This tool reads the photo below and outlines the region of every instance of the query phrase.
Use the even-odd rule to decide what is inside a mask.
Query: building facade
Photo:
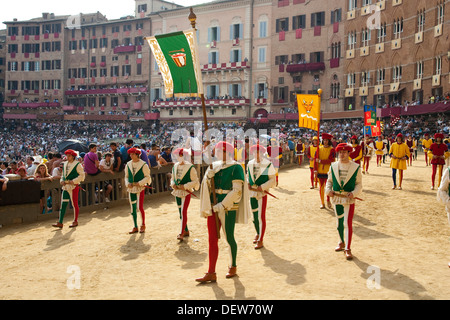
[[[319,87],[322,91],[322,118],[339,118],[362,117],[363,105],[368,104],[382,106],[415,101],[426,103],[449,92],[449,76],[450,42],[448,38],[449,0],[426,1],[422,0],[347,0],[325,1],[290,0],[222,0],[194,6],[197,34],[208,118],[213,121],[250,121],[256,123],[266,123],[272,120],[298,120],[296,94],[316,94]],[[4,97],[4,119],[49,119],[62,118],[78,120],[133,120],[192,121],[204,118],[200,99],[170,99],[164,96],[162,77],[144,37],[190,29],[189,8],[159,0],[135,0],[135,15],[109,21],[101,13],[60,16],[47,13],[36,19],[7,22],[3,55]]]
[[[346,5],[345,37],[347,38],[345,49],[345,105],[358,109],[362,109],[366,103],[380,107],[410,104],[427,104],[434,101],[435,97],[442,97],[450,91],[449,63],[450,55],[450,46],[448,25],[450,20],[450,1],[400,0],[387,1],[364,0],[360,1],[350,0]]]

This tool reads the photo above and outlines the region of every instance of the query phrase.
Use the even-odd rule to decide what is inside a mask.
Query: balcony
[[[267,105],[267,99],[261,98],[263,99],[255,99],[255,106],[263,106]]]
[[[123,103],[120,105],[121,109],[125,110],[129,110],[131,106],[130,103]]]
[[[160,114],[158,113],[146,113],[145,116],[145,120],[150,121],[159,120],[160,118]]]
[[[134,102],[133,109],[134,110],[142,110],[143,105],[142,102],[136,102],[135,104]]]
[[[325,63],[323,62],[318,62],[314,63],[294,64],[287,65],[286,70],[286,72],[290,73],[294,73],[307,72],[321,71],[325,70]]]
[[[77,107],[75,106],[69,105],[71,106],[63,106],[63,111],[76,111],[77,109]]]
[[[114,49],[114,54],[125,53],[134,53],[136,50],[136,46],[134,45],[130,45],[126,46],[119,46],[115,48]]]
[[[247,61],[244,61],[240,62],[221,63],[217,64],[207,64],[202,66],[202,72],[216,71],[229,70],[237,70],[250,68],[250,63]]]
[[[189,107],[187,108],[194,107],[202,107],[202,103],[201,100],[182,100],[178,101],[159,101],[153,102],[152,106],[156,108],[168,108]],[[250,106],[250,99],[209,99],[205,101],[205,107],[229,106]]]
[[[133,88],[103,89],[81,90],[69,90],[65,91],[65,95],[68,96],[74,96],[95,95],[118,95],[139,94],[137,95],[143,94],[148,92],[148,88],[146,87],[137,87]]]

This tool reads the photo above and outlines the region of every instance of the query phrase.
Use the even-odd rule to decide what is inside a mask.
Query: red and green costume
[[[253,190],[250,190],[250,202],[253,215],[253,221],[257,235],[255,238],[254,242],[257,243],[257,248],[261,247],[262,245],[266,229],[266,219],[267,195],[265,192],[276,185],[275,170],[271,162],[266,159],[262,159],[259,163],[254,159],[248,162],[247,177],[248,183]],[[263,192],[256,191],[260,186]]]
[[[70,201],[74,210],[74,223],[78,223],[79,209],[78,201],[80,188],[79,185],[85,178],[85,174],[82,166],[79,162],[75,160],[71,162],[66,161],[63,166],[63,170],[61,180],[63,182],[68,182],[72,180],[73,184],[67,184],[62,186],[62,195],[61,206],[58,223],[62,224]]]
[[[180,241],[183,235],[189,235],[189,230],[187,226],[187,215],[188,209],[191,199],[191,195],[194,190],[198,190],[199,186],[199,181],[195,167],[191,163],[187,162],[177,162],[172,169],[172,173],[171,186],[174,189],[172,193],[175,197],[179,212],[180,219],[181,223],[181,230],[179,236]],[[175,187],[183,186],[185,190],[177,189]]]
[[[233,160],[228,160],[227,162],[219,161],[213,163],[213,169],[209,168],[205,174],[201,187],[201,216],[207,218],[207,222],[209,239],[209,265],[208,274],[214,274],[219,251],[217,229],[222,228],[224,235],[229,247],[230,261],[229,268],[235,268],[237,264],[237,244],[234,235],[235,223],[247,223],[250,211],[248,207],[249,200],[248,195],[248,188],[244,188],[245,178],[244,170],[240,164]],[[214,179],[215,191],[217,201],[217,205],[214,205],[214,200],[211,188],[212,185],[211,180]],[[218,216],[218,227],[216,224],[216,213]]]

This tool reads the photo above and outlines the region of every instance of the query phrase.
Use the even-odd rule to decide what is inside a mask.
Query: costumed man
[[[187,213],[193,191],[198,190],[200,185],[196,169],[193,164],[186,160],[185,156],[189,156],[188,152],[185,152],[181,147],[172,152],[172,156],[174,156],[175,163],[172,169],[171,180],[170,185],[173,190],[172,193],[175,197],[179,212],[181,224],[181,230],[177,237],[178,240],[183,241],[184,237],[188,237],[190,234],[187,225]]]
[[[369,135],[365,135],[364,141],[361,144],[363,155],[363,161],[362,174],[369,173],[368,171],[370,162],[370,161],[372,157],[374,148],[374,144]]]
[[[403,171],[407,169],[407,161],[411,155],[408,147],[404,141],[403,135],[401,133],[396,136],[396,141],[391,145],[389,153],[391,160],[390,166],[392,169],[393,186],[392,190],[397,188],[397,179],[396,181],[397,173],[397,169],[399,172],[399,182],[398,189],[402,191]]]
[[[425,159],[426,165],[427,167],[430,163],[431,159],[429,159],[429,154],[430,148],[433,143],[433,140],[430,138],[428,133],[425,133],[424,135],[424,139],[422,140],[422,144],[424,155],[425,153]]]
[[[412,162],[414,157],[414,151],[415,145],[411,135],[410,134],[407,138],[406,143],[409,148],[411,156],[409,158],[409,166],[412,166]]]
[[[338,161],[331,164],[329,175],[326,187],[326,193],[331,199],[335,212],[337,220],[337,228],[340,240],[338,245],[334,251],[339,252],[344,251],[347,261],[353,258],[351,251],[351,246],[353,230],[352,224],[355,210],[355,199],[359,196],[362,191],[362,177],[360,167],[357,163],[350,161],[349,156],[353,149],[350,145],[343,143],[337,146],[336,150],[338,157]]]
[[[276,186],[278,186],[279,180],[278,171],[279,171],[281,159],[282,159],[283,151],[281,147],[275,138],[270,139],[270,144],[267,148],[267,152],[270,159],[275,169],[276,175]]]
[[[219,252],[219,248],[218,244],[220,228],[222,229],[229,247],[230,259],[229,269],[226,278],[231,278],[237,275],[237,244],[234,235],[235,223],[247,223],[251,218],[249,191],[247,187],[244,187],[245,181],[245,173],[241,165],[237,162],[233,160],[234,153],[234,149],[233,145],[224,141],[220,141],[215,147],[215,157],[219,159],[212,164],[205,173],[201,186],[200,193],[200,210],[201,216],[207,219],[209,246],[209,265],[208,272],[202,277],[195,280],[201,283],[217,281],[216,270],[216,265]],[[213,192],[212,187],[215,188]]]
[[[309,160],[310,175],[311,185],[310,189],[312,189],[317,188],[318,180],[315,174],[315,156],[316,152],[318,149],[319,145],[319,141],[317,136],[314,136],[312,140],[312,144],[310,144],[306,150],[307,150],[307,156]]]
[[[448,167],[443,173],[439,188],[438,189],[437,196],[437,200],[445,205],[446,210],[449,223],[450,223],[450,187],[449,189],[450,181],[450,167]],[[450,263],[449,261],[448,266],[450,269]]]
[[[272,163],[265,157],[266,150],[263,146],[255,145],[250,148],[250,153],[253,159],[249,161],[247,171],[247,181],[250,192],[250,202],[253,215],[253,222],[257,233],[254,240],[255,245],[255,249],[259,249],[263,247],[263,241],[266,228],[266,224],[267,192],[276,185],[275,170]]]
[[[63,168],[60,183],[62,187],[62,192],[61,207],[59,215],[59,221],[52,226],[58,228],[63,228],[63,222],[69,202],[71,203],[74,210],[74,220],[70,227],[71,228],[77,227],[78,225],[79,208],[78,201],[80,188],[79,184],[84,181],[85,177],[85,173],[83,167],[76,159],[78,155],[76,151],[70,149],[65,152],[67,160],[63,164]]]
[[[320,190],[321,205],[320,209],[325,209],[325,191],[326,183],[328,178],[328,174],[330,166],[335,160],[336,156],[335,151],[331,144],[331,140],[333,136],[327,133],[322,133],[322,145],[320,145],[319,150],[318,156],[316,158],[316,167],[317,177],[319,181]],[[327,204],[330,209],[333,207],[328,196],[327,197]]]
[[[438,168],[439,168],[439,174],[438,183],[440,183],[442,176],[443,168],[445,164],[445,155],[448,150],[447,144],[443,143],[444,135],[441,133],[436,133],[434,137],[435,141],[430,147],[430,150],[432,154],[431,162],[432,168],[432,185],[431,190],[434,190],[435,185],[435,181]]]
[[[382,141],[382,136],[378,136],[377,139],[377,141],[375,143],[375,152],[377,159],[377,167],[380,167],[382,163],[382,159],[384,154],[384,149],[386,148],[386,144]]]
[[[145,220],[144,202],[146,186],[151,183],[150,169],[147,163],[140,158],[141,154],[141,150],[137,148],[132,148],[127,151],[131,158],[131,160],[126,164],[125,171],[125,186],[129,194],[129,201],[134,225],[133,229],[128,234],[144,233],[146,229]],[[140,229],[138,229],[137,218],[137,211],[140,210],[142,223]]]
[[[299,165],[301,166],[303,162],[303,158],[305,150],[305,146],[302,141],[301,139],[298,139],[296,144],[295,147],[295,151],[298,162]]]
[[[355,163],[360,164],[361,160],[363,157],[363,151],[362,146],[358,143],[358,139],[356,135],[355,135],[351,137],[350,142],[353,148],[353,150],[349,155],[350,159],[355,162]]]

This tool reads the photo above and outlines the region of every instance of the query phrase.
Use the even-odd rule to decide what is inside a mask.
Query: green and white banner
[[[146,38],[156,60],[164,81],[165,93],[165,97],[187,97],[185,96],[198,97],[203,93],[203,87],[202,76],[199,59],[196,35],[196,30],[192,29],[187,31],[183,31],[149,37]]]

